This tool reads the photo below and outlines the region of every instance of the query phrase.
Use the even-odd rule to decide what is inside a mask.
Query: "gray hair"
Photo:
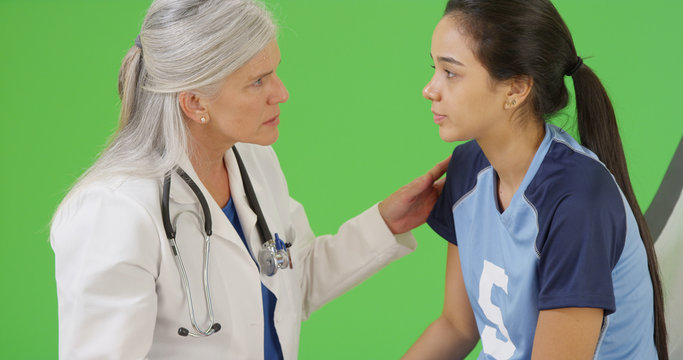
[[[110,143],[94,164],[80,179],[76,186],[113,175],[134,175],[140,177],[160,177],[175,166],[182,157],[189,154],[188,131],[178,98],[181,91],[193,91],[201,96],[212,97],[217,95],[223,80],[229,75],[244,65],[272,41],[276,34],[276,27],[263,5],[252,0],[155,0],[149,8],[140,32],[139,46],[133,45],[123,60],[119,75],[119,95],[121,99],[121,109],[118,130]]]

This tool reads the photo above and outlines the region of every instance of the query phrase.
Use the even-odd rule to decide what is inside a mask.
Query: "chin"
[[[439,136],[443,141],[447,142],[451,142],[464,140],[457,132],[452,129],[445,129],[441,126],[439,129]]]
[[[279,132],[277,128],[275,128],[273,132],[265,136],[263,136],[252,143],[259,145],[266,146],[268,146],[274,144],[279,137]]]
[[[471,138],[451,128],[444,128],[443,126],[439,128],[439,135],[441,139],[445,142],[450,142],[463,141],[470,140]]]

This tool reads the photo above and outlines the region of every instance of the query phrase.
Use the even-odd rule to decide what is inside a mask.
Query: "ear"
[[[505,109],[513,109],[518,108],[521,104],[525,102],[531,92],[534,83],[532,77],[525,75],[517,76],[509,80],[508,81],[508,89],[506,95]]]
[[[187,118],[200,124],[206,123],[209,119],[208,109],[205,105],[203,100],[197,94],[192,92],[184,91],[185,92],[180,92],[178,97],[180,106],[184,114]]]

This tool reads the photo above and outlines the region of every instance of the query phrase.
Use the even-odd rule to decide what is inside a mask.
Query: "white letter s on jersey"
[[[517,348],[512,342],[503,321],[501,310],[491,302],[491,295],[493,286],[498,286],[507,294],[508,277],[503,269],[492,263],[484,260],[484,265],[479,284],[479,294],[478,303],[488,320],[497,326],[499,331],[508,340],[502,341],[496,336],[497,330],[493,327],[486,325],[482,332],[481,337],[483,352],[490,355],[499,360],[505,360],[511,358]]]

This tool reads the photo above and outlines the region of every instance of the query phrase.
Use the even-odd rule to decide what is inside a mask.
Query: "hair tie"
[[[142,50],[142,46],[140,38],[140,36],[139,34],[136,38],[134,43],[136,47],[137,47]]]
[[[570,77],[574,75],[581,67],[583,64],[583,59],[579,56],[577,56],[577,60],[575,65],[570,69],[565,72],[565,75]]]

